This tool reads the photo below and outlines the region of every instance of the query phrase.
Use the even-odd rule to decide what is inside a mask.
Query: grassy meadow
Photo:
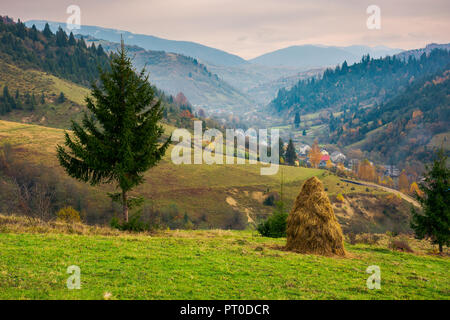
[[[450,281],[447,274],[450,264],[449,258],[417,252],[413,254],[392,251],[383,245],[347,244],[348,258],[341,258],[306,255],[283,251],[284,239],[263,238],[250,231],[168,231],[151,234],[129,234],[100,228],[80,229],[73,225],[61,226],[51,232],[45,227],[36,226],[20,227],[14,219],[7,219],[0,215],[0,299],[330,299],[450,299]],[[66,271],[69,265],[78,265],[81,270],[81,290],[67,290],[66,282],[69,275]],[[369,290],[365,284],[369,275],[365,270],[373,264],[381,268],[381,290]]]

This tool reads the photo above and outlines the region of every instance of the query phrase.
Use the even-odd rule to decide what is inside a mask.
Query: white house
[[[346,159],[346,156],[340,152],[338,151],[336,151],[332,153],[330,157],[332,162],[337,163],[344,163]]]
[[[299,150],[298,153],[303,156],[306,156],[309,152],[311,149],[311,147],[310,146],[305,144],[305,145],[300,146],[298,150]]]

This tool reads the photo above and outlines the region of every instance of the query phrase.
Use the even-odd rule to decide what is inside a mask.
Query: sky
[[[24,21],[35,19],[65,22],[70,15],[66,12],[68,5],[79,5],[81,12],[81,24],[98,26],[157,36],[165,39],[192,41],[227,51],[248,59],[289,46],[305,44],[316,44],[340,46],[353,45],[386,46],[394,48],[411,49],[423,47],[429,43],[450,43],[450,0],[444,0],[333,0],[142,0],[26,0],[1,0],[0,14]],[[371,4],[380,7],[380,29],[368,29],[366,22],[370,15],[366,11]]]

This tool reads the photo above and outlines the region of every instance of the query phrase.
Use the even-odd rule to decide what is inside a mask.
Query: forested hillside
[[[373,158],[384,159],[393,163],[397,163],[401,161],[414,159],[423,162],[429,162],[432,153],[430,150],[432,139],[438,135],[448,133],[450,126],[450,64],[445,70],[436,74],[413,82],[400,94],[391,100],[369,109],[360,109],[352,113],[344,113],[340,118],[332,118],[330,123],[331,137],[331,142],[341,145],[347,145],[359,142],[359,148],[370,153]]]
[[[362,61],[350,66],[345,62],[334,69],[329,69],[324,72],[323,77],[299,81],[296,85],[289,90],[281,89],[270,105],[276,112],[288,112],[292,114],[298,111],[302,114],[310,113],[329,108],[334,111],[343,111],[349,109],[357,109],[364,106],[385,101],[397,94],[415,79],[438,72],[450,62],[450,51],[436,49],[428,55],[424,54],[418,59],[411,58],[406,61],[395,56],[378,59],[373,59],[368,56],[363,57]]]
[[[105,70],[109,68],[109,55],[101,45],[93,43],[87,45],[84,39],[76,39],[73,34],[67,35],[61,28],[54,35],[47,25],[43,31],[38,31],[35,27],[27,28],[21,21],[15,22],[10,17],[0,17],[0,118],[8,120],[38,124],[61,128],[68,128],[72,120],[81,118],[85,103],[84,99],[89,92],[90,84],[99,78],[99,67]],[[164,122],[181,127],[191,127],[194,114],[190,102],[181,94],[185,99],[178,99],[155,87],[156,93],[166,107],[164,114]],[[216,123],[208,120],[208,126],[217,127]]]
[[[99,47],[92,46],[88,48],[83,40],[76,40],[72,33],[68,36],[61,28],[54,35],[50,30],[48,26],[41,32],[34,27],[28,28],[19,20],[17,23],[7,17],[0,17],[0,58],[4,61],[18,66],[23,69],[36,69],[50,73],[56,76],[64,78],[76,83],[84,85],[88,85],[94,80],[98,78],[98,66],[104,68],[108,68],[108,57],[100,45]]]

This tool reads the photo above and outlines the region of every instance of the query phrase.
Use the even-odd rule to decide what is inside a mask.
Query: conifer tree
[[[92,115],[85,114],[81,124],[72,121],[73,139],[67,132],[65,136],[65,144],[68,150],[61,146],[57,147],[58,158],[60,163],[69,175],[79,180],[95,185],[102,183],[114,183],[121,193],[110,194],[112,199],[122,204],[124,221],[128,221],[129,207],[137,202],[129,196],[129,192],[144,181],[144,173],[159,162],[163,156],[169,144],[170,138],[162,144],[159,141],[163,133],[163,128],[159,123],[162,117],[163,108],[160,101],[156,96],[144,69],[136,75],[122,41],[122,45],[118,52],[112,55],[110,65],[110,72],[101,70],[100,79],[100,84],[93,83],[91,97],[86,97],[87,107]]]
[[[297,157],[294,145],[292,139],[290,139],[287,147],[285,156],[286,160],[286,163],[290,165],[294,165],[295,164],[295,160],[297,160]]]
[[[72,32],[70,32],[68,43],[71,47],[72,46],[76,45],[76,41],[74,36]]]
[[[301,121],[299,112],[297,112],[296,111],[294,120],[295,128],[299,128],[300,126]]]
[[[450,181],[450,170],[447,166],[447,158],[442,147],[437,154],[437,158],[434,162],[431,168],[427,167],[427,171],[425,175],[425,181],[420,184],[420,188],[423,193],[422,196],[416,193],[416,197],[420,203],[423,209],[423,214],[419,213],[413,208],[411,226],[415,232],[417,238],[422,239],[426,238],[431,239],[432,243],[438,244],[440,253],[443,253],[443,245],[449,246],[450,242],[450,189],[449,185]]]
[[[50,39],[53,35],[53,33],[51,31],[48,23],[46,23],[43,31],[43,35],[48,39]]]

